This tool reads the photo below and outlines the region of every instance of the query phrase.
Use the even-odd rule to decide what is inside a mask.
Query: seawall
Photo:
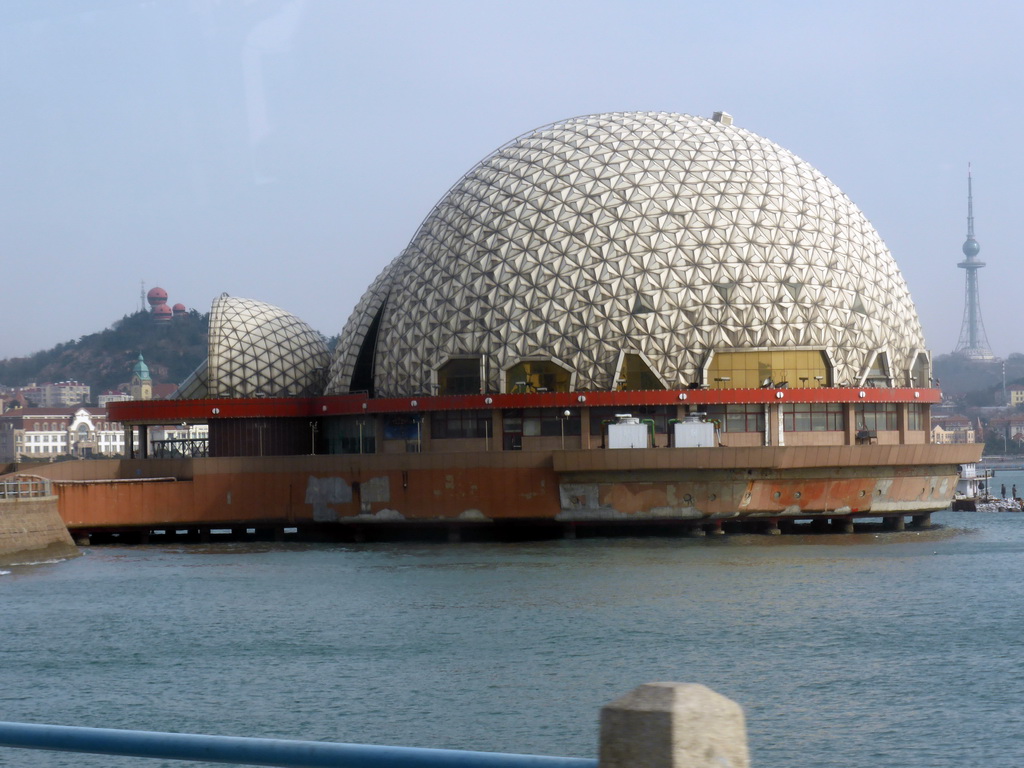
[[[57,495],[49,495],[29,498],[0,499],[0,565],[8,565],[53,558],[64,558],[80,555],[59,513]]]

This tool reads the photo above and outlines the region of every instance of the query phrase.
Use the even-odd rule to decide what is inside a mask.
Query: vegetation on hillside
[[[155,383],[180,383],[207,357],[208,315],[193,310],[164,323],[154,323],[149,311],[140,311],[123,317],[109,328],[25,357],[0,360],[0,384],[14,387],[37,383],[77,380],[92,387],[93,396],[128,382],[139,354],[143,355]]]
[[[1024,383],[1024,354],[1012,353],[1004,360],[985,362],[968,360],[960,355],[947,354],[935,357],[933,361],[933,374],[937,382],[936,386],[941,389],[946,396],[965,406],[994,406],[1003,404],[1004,365],[1005,363],[1005,384],[1007,388]]]

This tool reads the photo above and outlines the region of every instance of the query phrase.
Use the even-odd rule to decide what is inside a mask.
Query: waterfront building
[[[1009,405],[1016,406],[1024,403],[1024,385],[1013,385],[1008,388],[1009,401]]]
[[[0,462],[15,462],[25,460],[51,460],[62,457],[90,458],[104,456],[120,456],[125,454],[125,431],[122,425],[111,420],[105,409],[88,406],[72,407],[45,407],[16,409],[0,415]]]
[[[311,527],[357,538],[395,527],[427,526],[455,537],[470,531],[540,528],[564,534],[652,525],[704,534],[749,521],[774,533],[801,520],[850,531],[855,517],[885,518],[895,528],[949,505],[960,465],[978,460],[982,446],[933,442],[929,411],[942,397],[931,385],[931,360],[910,294],[894,259],[862,212],[824,175],[780,146],[736,126],[725,112],[708,119],[665,113],[610,113],[554,122],[509,142],[464,175],[426,217],[407,248],[373,281],[344,327],[332,356],[317,333],[294,315],[263,302],[222,295],[211,306],[208,359],[181,387],[174,400],[111,403],[112,415],[139,433],[134,459],[110,470],[111,479],[174,478],[175,483],[138,483],[154,527],[164,515],[199,526],[242,524]],[[115,487],[96,482],[69,490],[63,512],[71,527],[91,532],[143,524],[135,508],[119,517]],[[175,423],[208,425],[208,458],[154,461],[150,451],[152,429]]]
[[[932,441],[937,444],[970,444],[976,442],[976,431],[972,420],[962,416],[949,416],[941,417],[933,416],[931,422],[932,426],[931,431]]]

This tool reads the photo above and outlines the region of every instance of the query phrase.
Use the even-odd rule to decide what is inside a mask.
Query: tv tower
[[[986,264],[976,258],[980,250],[980,246],[974,236],[973,203],[971,169],[968,165],[968,231],[962,250],[966,260],[959,263],[958,267],[966,270],[965,307],[962,326],[958,343],[954,353],[959,354],[970,360],[983,361],[992,361],[997,359],[990,349],[983,323],[977,273]]]

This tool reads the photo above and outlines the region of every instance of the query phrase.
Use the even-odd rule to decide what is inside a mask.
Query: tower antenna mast
[[[965,260],[956,265],[966,271],[965,304],[963,320],[959,340],[954,352],[970,360],[985,361],[992,361],[996,359],[989,345],[982,318],[980,295],[978,283],[978,270],[984,267],[985,263],[976,258],[981,249],[974,235],[973,195],[971,167],[969,163],[968,168],[968,201],[967,234],[962,250]]]

